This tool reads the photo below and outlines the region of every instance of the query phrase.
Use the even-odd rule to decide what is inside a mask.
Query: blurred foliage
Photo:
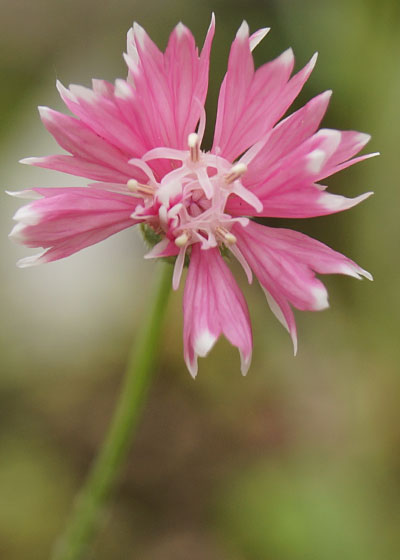
[[[246,380],[239,375],[239,358],[226,341],[220,341],[207,360],[201,360],[198,378],[194,383],[183,366],[181,292],[173,295],[157,381],[115,499],[95,548],[95,560],[139,558],[146,560],[337,560],[397,560],[400,555],[399,365],[398,318],[400,307],[398,243],[399,237],[399,108],[400,89],[399,50],[400,4],[394,0],[287,0],[190,2],[63,0],[3,0],[0,42],[0,155],[4,187],[18,189],[34,184],[77,184],[60,176],[16,165],[20,157],[50,153],[55,148],[41,127],[34,107],[39,104],[63,107],[54,94],[54,81],[90,83],[92,76],[113,80],[126,72],[122,58],[126,32],[136,18],[163,47],[174,24],[183,19],[201,44],[213,9],[218,17],[209,88],[207,140],[210,144],[219,87],[231,41],[243,17],[252,27],[271,26],[271,32],[254,53],[258,65],[292,45],[299,68],[318,50],[320,61],[294,106],[331,87],[335,92],[323,125],[372,133],[371,151],[381,150],[382,156],[348,170],[329,180],[330,190],[352,196],[375,188],[375,197],[347,213],[312,220],[281,222],[318,238],[350,256],[375,275],[375,284],[342,278],[325,278],[333,309],[321,314],[297,314],[301,349],[294,360],[287,335],[271,315],[258,286],[246,286],[241,270],[236,271],[249,300],[255,339],[253,365]],[[142,260],[142,244],[131,231],[62,262],[35,270],[15,270],[14,260],[25,252],[6,242],[16,201],[2,197],[2,276],[0,345],[2,370],[0,380],[0,557],[14,560],[46,558],[63,523],[111,416],[131,339],[140,327],[156,267]]]

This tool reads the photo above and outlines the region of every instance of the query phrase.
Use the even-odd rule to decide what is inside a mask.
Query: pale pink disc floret
[[[44,252],[21,260],[18,265],[22,267],[61,259],[135,224],[144,224],[159,240],[146,256],[150,258],[175,257],[173,288],[178,289],[185,261],[189,257],[189,267],[184,289],[184,356],[191,375],[197,375],[197,356],[205,356],[221,334],[240,350],[243,374],[249,368],[252,349],[252,333],[247,305],[223,256],[231,253],[242,266],[250,283],[254,272],[273,312],[290,333],[296,352],[297,344],[296,328],[292,309],[319,310],[328,307],[327,291],[314,273],[372,277],[351,260],[308,236],[288,229],[267,227],[253,221],[253,217],[304,218],[326,215],[350,208],[368,197],[371,192],[352,199],[329,193],[319,181],[374,154],[353,157],[368,143],[369,136],[358,132],[318,129],[330,99],[330,90],[319,95],[296,112],[281,120],[308,78],[316,62],[316,55],[293,77],[294,57],[291,48],[272,61],[255,70],[251,52],[269,30],[264,28],[250,36],[246,21],[241,25],[231,47],[227,71],[220,89],[214,139],[210,152],[202,149],[205,121],[204,107],[208,84],[209,59],[215,25],[213,16],[200,55],[191,32],[181,22],[175,27],[164,54],[137,23],[129,30],[126,60],[129,76],[114,83],[94,79],[91,89],[73,85],[68,89],[57,83],[62,98],[74,117],[43,107],[39,108],[42,122],[67,154],[28,158],[22,162],[88,178],[93,182],[82,188],[36,188],[9,194],[34,200],[17,211],[11,237],[29,247],[42,247]]]

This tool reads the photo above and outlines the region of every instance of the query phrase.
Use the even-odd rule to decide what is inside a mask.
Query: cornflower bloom
[[[290,332],[296,353],[297,337],[292,307],[302,310],[320,310],[328,307],[327,290],[315,274],[337,273],[372,279],[370,274],[348,258],[312,238],[292,230],[264,226],[250,218],[306,218],[344,211],[370,196],[370,192],[351,199],[326,192],[321,180],[374,154],[353,157],[366,145],[370,136],[358,132],[318,129],[332,92],[323,92],[284,120],[280,120],[299,93],[315,65],[316,55],[293,77],[294,57],[291,48],[255,71],[251,52],[269,31],[263,28],[250,36],[247,22],[242,23],[231,46],[227,71],[220,89],[213,145],[209,152],[201,149],[206,120],[204,107],[208,84],[209,58],[215,25],[213,16],[200,55],[191,32],[180,22],[172,32],[164,54],[136,22],[128,34],[126,59],[128,76],[113,83],[94,79],[92,89],[71,85],[68,89],[57,83],[61,97],[75,118],[42,106],[39,110],[45,127],[68,154],[29,158],[21,162],[88,178],[95,182],[81,188],[36,188],[19,192],[15,196],[37,199],[17,211],[11,237],[29,247],[42,247],[46,251],[18,262],[23,267],[59,260],[138,223],[146,237],[154,242],[146,258],[175,257],[173,288],[178,289],[185,261],[189,263],[183,298],[184,328],[184,357],[191,375],[196,376],[198,356],[205,357],[222,333],[240,351],[242,373],[248,372],[252,349],[252,334],[247,304],[224,258],[231,253],[242,266],[249,282],[256,276],[276,317]]]

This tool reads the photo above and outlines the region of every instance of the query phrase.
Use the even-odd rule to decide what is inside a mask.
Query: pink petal
[[[349,142],[349,136],[346,132],[330,129],[321,129],[313,135],[309,137],[279,158],[274,158],[274,162],[270,160],[268,142],[249,165],[248,175],[244,177],[243,183],[247,186],[250,180],[256,195],[260,197],[264,193],[271,193],[273,189],[289,187],[305,181],[313,183],[330,174],[333,167],[344,161],[343,159],[348,157],[361,149],[368,139],[367,135],[352,133],[353,142]]]
[[[208,86],[209,59],[212,36],[214,32],[214,21],[212,21],[206,40],[205,48],[199,59],[193,35],[181,22],[172,33],[165,54],[165,66],[171,94],[174,119],[174,127],[177,132],[176,145],[187,148],[188,135],[194,131],[200,116],[200,112],[204,104]]]
[[[263,197],[263,210],[259,212],[255,212],[253,207],[247,204],[237,197],[231,197],[225,209],[232,215],[240,216],[243,215],[276,218],[308,218],[332,214],[352,208],[368,198],[374,193],[370,192],[365,193],[353,198],[350,198],[326,192],[320,186],[307,182],[303,182],[289,189],[275,190]]]
[[[229,159],[235,159],[253,144],[265,136],[286,110],[288,105],[282,105],[282,101],[287,99],[284,93],[294,65],[294,57],[292,49],[288,49],[277,58],[261,67],[256,71],[247,95],[246,104],[242,113],[237,120],[233,128],[229,143],[226,148],[222,149],[222,154]]]
[[[279,288],[271,284],[268,290],[265,286],[269,283],[265,282],[264,285],[261,284],[269,306],[274,315],[289,333],[291,337],[293,345],[294,355],[296,355],[298,347],[297,330],[293,311],[287,299],[280,293]]]
[[[44,125],[61,147],[72,154],[90,162],[96,163],[102,166],[113,169],[130,177],[132,173],[131,167],[128,163],[128,159],[126,155],[96,134],[81,121],[53,110],[46,107],[39,107],[40,116]]]
[[[289,244],[279,247],[271,233],[273,229],[252,222],[245,228],[234,227],[234,234],[239,235],[238,246],[262,285],[272,293],[276,290],[296,307],[303,310],[317,310],[328,306],[326,291],[320,281],[316,279],[312,269],[298,258],[294,258]]]
[[[237,244],[264,289],[270,294],[269,302],[274,312],[290,332],[294,342],[296,334],[294,321],[290,305],[302,310],[320,310],[328,307],[328,302],[326,289],[320,281],[316,279],[315,273],[326,274],[336,273],[349,275],[358,278],[362,276],[372,279],[371,275],[345,256],[331,249],[325,245],[303,234],[291,230],[272,228],[251,222],[244,228],[239,225],[235,225],[233,230],[237,240]]]
[[[114,85],[111,83],[105,80],[99,79],[92,79],[92,88],[94,92],[104,96],[110,99],[112,99],[114,94]]]
[[[178,255],[179,249],[175,243],[171,241],[167,238],[165,238],[158,243],[146,254],[144,258],[148,259],[157,258],[162,258],[174,256]]]
[[[313,69],[316,59],[315,55],[311,60],[299,73],[289,80],[294,64],[293,52],[289,49],[273,61],[262,66],[255,73],[251,51],[254,40],[248,36],[248,25],[244,22],[239,30],[231,48],[228,65],[228,70],[221,87],[218,104],[217,118],[213,151],[219,151],[227,159],[233,160],[266,135],[272,127],[286,111],[298,94]]]
[[[354,142],[349,149],[348,137],[338,130],[321,129],[281,158],[271,164],[268,148],[268,142],[249,165],[248,174],[244,175],[243,182],[263,202],[263,210],[256,214],[260,216],[300,218],[324,215],[347,209],[357,204],[373,193],[366,193],[353,199],[331,194],[324,192],[324,188],[316,184],[317,180],[332,169],[332,162],[338,161],[336,154],[340,153],[339,159],[345,154],[354,152]],[[255,215],[254,211],[233,197],[227,206],[227,210],[235,214],[244,213],[251,215]],[[354,162],[358,160],[350,160],[349,165]],[[265,160],[261,159],[265,153]],[[362,143],[358,142],[359,148]],[[341,143],[345,145],[344,150]]]
[[[223,156],[229,159],[229,155],[228,142],[243,111],[248,97],[248,91],[251,85],[254,74],[254,65],[250,47],[249,36],[249,29],[247,23],[244,21],[238,31],[231,47],[228,64],[228,69],[222,84],[218,101],[217,119],[216,121],[213,151],[219,148]]]
[[[95,181],[99,181],[126,184],[129,179],[134,178],[140,181],[144,180],[140,176],[136,169],[132,165],[132,170],[130,175],[113,170],[102,165],[85,160],[77,156],[61,155],[52,155],[41,157],[31,157],[20,160],[20,163],[58,171],[90,179]]]
[[[188,274],[186,280],[183,305],[184,315],[184,355],[189,370],[194,378],[197,373],[197,356],[204,357],[211,349],[220,335],[224,334],[231,343],[239,349],[241,355],[242,373],[246,373],[250,364],[252,347],[252,338],[250,321],[247,306],[243,296],[234,279],[232,274],[220,255],[218,249],[209,249],[203,252],[197,244],[192,246],[192,250]]]
[[[365,159],[378,155],[377,153],[364,155],[358,158],[353,158],[369,141],[371,137],[367,134],[354,131],[341,131],[341,141],[338,147],[328,160],[326,162],[317,179],[318,181],[327,177],[345,168]]]
[[[81,121],[57,112],[45,107],[40,107],[39,109],[42,120],[47,129],[54,137],[61,147],[70,152],[73,156],[60,155],[32,158],[24,158],[21,162],[86,177],[95,180],[125,183],[131,178],[135,178],[140,181],[145,180],[145,176],[128,162],[129,158],[119,150],[96,134]]]
[[[332,91],[327,91],[310,100],[306,105],[283,120],[273,128],[263,147],[251,161],[246,161],[248,168],[247,172],[244,177],[244,184],[250,186],[260,182],[260,178],[267,173],[269,169],[281,159],[291,152],[316,132],[325,113],[331,96]]]
[[[42,247],[47,250],[35,260],[30,257],[21,261],[20,265],[25,266],[42,262],[48,262],[68,256],[88,246],[96,243],[136,223],[131,217],[131,215],[139,201],[133,197],[100,189],[73,188],[32,189],[43,197],[19,209],[13,218],[18,222],[9,236],[16,241],[30,247]]]
[[[130,158],[140,156],[146,151],[146,147],[142,137],[136,130],[133,123],[127,122],[125,115],[120,109],[116,101],[116,97],[115,90],[112,98],[108,93],[106,96],[83,86],[71,85],[69,89],[65,88],[60,82],[57,82],[57,87],[63,100],[72,113],[73,113],[94,132],[113,146],[117,148]]]
[[[130,73],[129,80],[134,84],[136,111],[140,111],[145,122],[150,124],[147,139],[150,148],[160,146],[168,146],[182,149],[187,147],[187,136],[194,131],[200,118],[206,95],[208,83],[209,55],[215,26],[213,17],[206,38],[203,50],[199,58],[192,33],[182,24],[178,24],[171,35],[164,55],[139,25],[135,24],[132,32],[128,34],[128,54],[126,58]]]
[[[262,28],[254,32],[250,37],[249,42],[251,51],[253,51],[259,43],[263,40],[270,30],[270,28]]]

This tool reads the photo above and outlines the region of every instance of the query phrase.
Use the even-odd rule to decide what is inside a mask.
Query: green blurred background
[[[0,49],[1,90],[0,157],[3,188],[16,190],[33,186],[83,185],[85,180],[18,165],[19,158],[57,152],[54,142],[41,125],[35,106],[45,104],[63,111],[54,82],[89,84],[92,76],[113,80],[127,73],[122,58],[126,32],[135,18],[163,48],[172,27],[182,19],[202,43],[212,10],[216,11],[217,27],[212,59],[208,107],[210,136],[219,84],[224,71],[230,42],[244,17],[253,30],[266,25],[273,29],[255,53],[258,65],[292,45],[299,68],[318,50],[320,61],[295,106],[326,89],[335,90],[324,126],[371,132],[370,151],[381,150],[382,156],[354,167],[329,180],[330,190],[351,196],[373,189],[376,196],[347,213],[288,224],[316,237],[353,258],[376,276],[373,284],[340,277],[326,278],[332,309],[322,313],[298,313],[299,355],[293,358],[290,338],[272,315],[257,284],[244,287],[252,315],[255,339],[253,365],[246,379],[240,375],[237,351],[221,340],[206,360],[201,360],[198,378],[194,382],[184,367],[182,351],[181,291],[172,297],[157,376],[135,443],[93,553],[96,560],[122,559],[167,560],[397,560],[400,556],[400,534],[399,291],[400,64],[400,4],[395,0],[294,0],[173,2],[122,0],[1,0]],[[143,260],[143,243],[132,229],[63,261],[34,269],[18,270],[14,261],[29,252],[6,239],[18,202],[3,195],[0,246],[2,251],[0,416],[0,557],[9,560],[46,558],[66,518],[112,414],[129,349],[145,315],[158,265]]]

